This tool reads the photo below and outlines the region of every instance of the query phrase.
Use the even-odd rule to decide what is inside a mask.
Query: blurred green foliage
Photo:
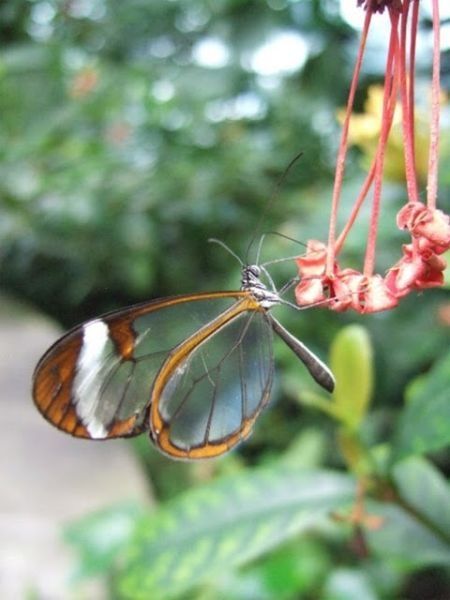
[[[28,298],[67,325],[94,312],[153,295],[187,291],[195,287],[223,287],[234,264],[219,251],[205,252],[207,237],[220,237],[242,254],[266,202],[287,163],[300,150],[304,151],[301,167],[293,170],[266,226],[277,225],[294,214],[298,223],[310,202],[302,201],[299,186],[316,185],[331,177],[333,160],[328,137],[338,133],[329,110],[344,100],[344,86],[340,97],[312,94],[300,75],[279,82],[242,67],[256,47],[278,30],[301,25],[308,34],[321,7],[295,5],[291,10],[275,10],[258,2],[89,2],[46,2],[16,2],[19,31],[2,52],[0,75],[1,146],[2,248],[2,282],[8,289]],[[348,27],[330,14],[324,35],[316,38],[311,60],[319,61],[320,53],[344,57]],[[220,42],[230,55],[223,68],[208,68],[199,63],[204,40]],[[293,230],[300,239],[306,239],[307,229]],[[29,18],[23,20],[22,5],[28,8]],[[313,105],[318,123],[310,119]]]
[[[334,114],[345,102],[359,35],[340,17],[339,2],[312,0],[10,0],[0,4],[0,275],[3,291],[29,302],[65,326],[119,306],[157,296],[209,289],[235,289],[239,282],[238,263],[219,247],[206,244],[209,236],[223,240],[244,259],[250,239],[262,230],[276,230],[305,242],[310,238],[325,239],[339,127]],[[448,356],[450,302],[448,288],[405,299],[397,310],[371,316],[339,315],[317,310],[304,314],[280,310],[283,323],[322,356],[342,325],[362,326],[332,354],[350,394],[322,402],[337,402],[353,420],[351,426],[312,407],[315,390],[289,349],[277,345],[276,403],[259,419],[252,437],[236,453],[213,462],[189,465],[169,461],[152,449],[145,435],[132,442],[162,506],[152,515],[140,507],[114,507],[75,525],[68,534],[81,553],[81,575],[104,574],[113,596],[139,597],[138,588],[160,597],[261,599],[283,598],[436,600],[450,596],[448,454],[450,362]],[[395,228],[395,215],[405,195],[401,186],[385,183],[377,265],[380,272],[398,259],[405,237]],[[340,518],[351,510],[355,475],[363,464],[373,501],[366,509],[385,523],[381,528],[363,530]],[[368,85],[381,79],[384,57],[375,43],[369,49],[356,106],[362,109]],[[352,151],[343,196],[344,215],[361,185],[360,156]],[[345,258],[348,266],[359,266],[367,232],[363,223],[349,238]],[[264,260],[295,254],[299,246],[269,235],[263,247]],[[270,67],[276,42],[286,36],[296,45],[284,67]],[[449,210],[449,157],[445,152],[441,178],[442,208]],[[430,59],[427,45],[418,43],[420,74],[426,82]],[[282,263],[273,268],[275,280],[283,282],[296,273],[294,265]],[[299,151],[304,153],[278,186],[286,166]],[[355,387],[353,380],[356,359],[365,360]],[[170,536],[162,530],[172,518],[178,524]],[[324,517],[317,503],[340,517]],[[270,513],[271,498],[283,499]],[[421,30],[426,38],[429,22],[423,20]],[[214,551],[222,543],[223,556]]]

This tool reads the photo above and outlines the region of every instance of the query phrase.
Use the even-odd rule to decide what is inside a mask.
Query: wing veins
[[[149,358],[151,358],[155,357],[159,355],[167,354],[172,350],[168,349],[170,350],[164,350],[152,352],[150,352],[146,354],[133,359],[135,361],[134,362],[138,363]]]
[[[247,390],[247,385],[244,377],[243,366],[243,354],[242,345],[240,345],[239,350],[239,369],[240,373],[241,395],[241,412],[242,420],[246,419],[248,403]]]
[[[117,358],[114,362],[114,364],[109,370],[100,387],[99,394],[101,398],[105,391],[112,379],[117,373],[118,369],[124,364],[124,360],[121,358]]]
[[[70,410],[72,406],[72,400],[70,396],[69,398],[69,402],[67,402],[65,406],[63,411],[62,411],[60,419],[58,421],[57,425],[60,426],[66,417]],[[62,384],[59,384],[58,389],[58,391],[54,399],[52,396],[52,399],[47,410],[48,411],[51,405],[56,398],[62,388]]]
[[[172,415],[171,420],[175,420],[197,384],[207,377],[212,385],[214,390],[214,396],[217,392],[217,386],[214,382],[214,379],[210,376],[217,371],[220,375],[220,370],[223,363],[234,351],[234,350],[240,346],[250,325],[252,319],[255,313],[252,313],[244,324],[244,325],[238,339],[229,350],[213,368],[209,368],[204,364],[206,369],[204,374],[193,380],[191,386]],[[204,359],[202,355],[202,359],[204,363]]]
[[[128,392],[130,384],[132,380],[135,368],[136,368],[136,362],[132,360],[132,365],[131,370],[127,377],[121,396],[113,415],[109,422],[108,429],[116,420],[120,420],[118,416],[123,405],[125,401],[126,396]],[[137,414],[139,413],[134,413]]]
[[[202,366],[203,373],[195,377],[189,376],[190,384],[186,381],[188,385],[180,399],[175,409],[166,422],[166,426],[170,429],[172,424],[179,418],[192,396],[197,385],[201,382],[207,380],[212,389],[212,393],[206,393],[210,398],[210,402],[202,442],[194,447],[200,447],[209,445],[209,438],[215,413],[216,412],[223,366],[233,353],[238,350],[237,360],[239,368],[241,400],[241,424],[251,418],[255,418],[267,403],[267,392],[271,386],[273,370],[269,367],[265,378],[262,364],[266,360],[270,360],[270,356],[265,356],[264,350],[260,347],[257,352],[259,385],[260,389],[258,404],[253,414],[247,417],[247,412],[249,404],[249,389],[245,377],[245,355],[243,343],[257,313],[264,312],[260,310],[248,309],[244,313],[244,321],[236,333],[235,340],[219,359],[216,359],[216,364],[209,367],[207,362],[209,355],[205,353],[206,343],[212,340],[218,331],[214,331],[191,349],[182,362],[176,363],[178,368],[182,368],[183,363],[188,363],[179,380],[175,384],[181,392],[183,387],[182,381],[190,372],[189,364],[191,358],[199,350],[198,359]],[[170,350],[169,354],[176,353],[181,345],[177,345]],[[166,384],[173,378],[178,377],[174,369]],[[139,357],[139,360],[159,353],[151,353],[143,357]],[[230,322],[234,321],[240,315],[236,315]],[[226,440],[230,436],[226,435],[221,440]],[[271,341],[265,334],[266,341]],[[266,324],[265,320],[260,327]],[[259,335],[258,329],[254,332]]]
[[[206,445],[208,442],[211,426],[213,414],[215,409],[215,405],[217,396],[218,385],[214,383],[213,388],[213,396],[206,426],[205,430],[205,434],[203,440],[203,445]],[[220,373],[221,369],[219,365],[217,375],[220,379]]]
[[[55,389],[52,393],[52,395],[50,401],[45,410],[46,414],[50,409],[54,401],[56,400],[60,393],[63,387],[63,383],[61,382],[60,371],[58,367],[57,371],[58,383]]]
[[[210,377],[209,371],[209,367],[207,366],[205,358],[203,353],[201,350],[201,360],[202,360],[205,371],[205,373],[209,380],[213,388],[215,388],[215,384],[214,380]]]
[[[215,372],[230,355],[240,344],[250,324],[253,313],[245,323],[242,331],[238,339],[231,348],[220,360],[213,368],[208,368],[206,364],[206,370],[204,374],[195,379],[193,379],[191,387],[187,392],[174,412],[171,418],[173,420],[176,418],[196,385],[206,377],[208,377],[211,382],[215,381],[210,376],[210,374]],[[188,356],[187,359],[195,352],[196,348],[194,348]],[[212,337],[210,336],[204,341],[207,341]],[[203,344],[203,341],[197,348]]]

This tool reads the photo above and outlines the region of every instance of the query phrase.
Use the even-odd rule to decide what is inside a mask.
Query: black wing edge
[[[335,380],[334,376],[328,367],[310,350],[301,342],[296,338],[275,319],[271,314],[267,314],[273,330],[293,351],[304,364],[315,381],[322,387],[329,392],[333,392],[335,385]]]

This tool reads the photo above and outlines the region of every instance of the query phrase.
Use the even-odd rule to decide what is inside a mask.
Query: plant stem
[[[433,0],[432,4],[433,8],[433,60],[431,110],[430,138],[427,188],[427,207],[433,210],[436,209],[438,181],[438,164],[439,142],[440,101],[440,34],[439,11],[438,0]]]
[[[408,199],[411,203],[419,201],[419,195],[417,182],[414,137],[414,83],[415,73],[411,66],[414,65],[414,55],[410,56],[415,50],[415,42],[417,29],[414,29],[414,22],[411,28],[411,45],[409,59],[409,77],[407,80],[406,71],[406,57],[408,16],[410,0],[405,0],[404,9],[401,19],[401,30],[399,59],[400,81],[400,89],[402,109],[402,128],[404,144],[405,164],[405,171]],[[415,27],[417,28],[417,20],[415,20]]]
[[[384,160],[387,139],[392,121],[389,117],[391,111],[395,110],[395,105],[398,83],[398,72],[396,56],[398,52],[398,14],[395,10],[390,10],[391,26],[391,33],[386,68],[382,114],[382,120],[380,136],[376,157],[374,179],[374,185],[373,200],[368,239],[364,264],[363,272],[366,277],[371,277],[374,271],[375,263],[376,243],[380,210]]]
[[[372,15],[372,11],[368,10],[366,13],[363,30],[359,47],[348,98],[345,117],[341,137],[337,158],[331,210],[329,227],[328,247],[326,269],[326,274],[331,276],[333,272],[335,259],[335,244],[337,220],[337,216],[343,179],[345,168],[346,157],[348,148],[348,133],[351,115],[365,49]]]

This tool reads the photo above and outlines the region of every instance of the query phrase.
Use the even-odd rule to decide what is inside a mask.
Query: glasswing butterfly
[[[261,280],[262,266],[242,265],[241,290],[176,296],[147,302],[111,312],[75,327],[56,342],[40,359],[33,377],[33,395],[37,408],[50,423],[75,437],[99,440],[135,436],[147,430],[158,449],[165,454],[177,459],[199,459],[217,456],[229,450],[249,435],[256,419],[269,400],[274,372],[272,350],[273,332],[280,336],[305,365],[312,376],[322,387],[331,392],[335,386],[332,373],[309,349],[286,330],[269,312],[274,306],[286,303],[275,290],[270,290]]]

